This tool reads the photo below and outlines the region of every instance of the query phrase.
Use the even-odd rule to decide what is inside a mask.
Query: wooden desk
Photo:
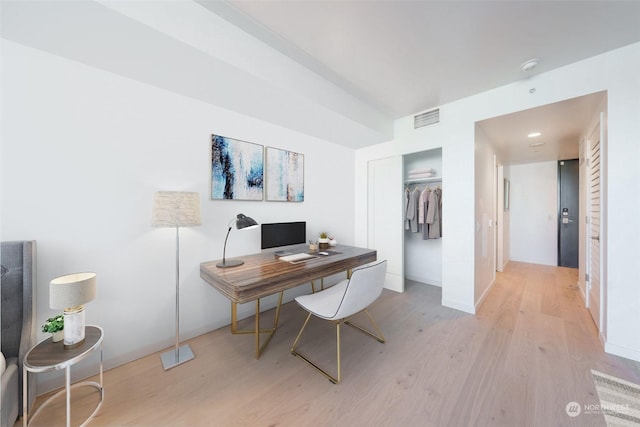
[[[276,250],[238,257],[245,261],[243,265],[227,268],[219,268],[215,266],[219,260],[203,262],[200,266],[200,275],[203,280],[215,288],[231,300],[231,333],[236,334],[255,334],[257,360],[277,328],[281,303],[284,291],[305,283],[309,283],[327,276],[346,271],[349,276],[351,269],[377,260],[376,250],[340,245],[325,250],[332,254],[327,256],[317,255],[310,259],[295,263],[282,261],[273,254]],[[260,329],[259,319],[260,307],[260,298],[280,293],[273,326],[269,329]],[[237,304],[256,301],[255,327],[251,330],[237,330]],[[288,247],[287,251],[294,253],[308,252],[308,245],[302,244]],[[264,344],[260,345],[260,333],[269,334]]]

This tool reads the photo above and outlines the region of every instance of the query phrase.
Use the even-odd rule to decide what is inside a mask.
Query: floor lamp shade
[[[198,192],[187,192],[161,191],[155,193],[154,199],[152,223],[154,227],[184,227],[201,225],[200,196]]]
[[[175,270],[176,274],[175,283],[175,344],[174,349],[161,354],[161,360],[165,371],[190,360],[195,357],[189,345],[179,346],[179,310],[180,306],[179,299],[179,227],[201,226],[200,195],[196,192],[159,191],[155,193],[153,206],[152,225],[156,227],[176,227],[176,261]]]
[[[95,299],[96,295],[96,274],[91,272],[76,273],[63,276],[53,279],[50,283],[50,308],[64,310],[64,347],[68,349],[76,347],[82,344],[85,338],[85,317],[83,305]]]

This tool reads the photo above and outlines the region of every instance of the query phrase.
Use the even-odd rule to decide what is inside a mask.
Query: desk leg
[[[238,330],[237,323],[237,303],[231,301],[231,334],[254,334],[255,338],[255,357],[258,359],[266,346],[277,329],[284,291],[280,292],[273,325],[271,329],[260,329],[260,299],[256,300],[256,305],[255,324],[253,330]],[[265,333],[269,334],[264,343],[260,345],[260,333]]]
[[[231,333],[233,334],[237,334],[237,303],[233,302],[231,302]]]
[[[254,328],[255,332],[255,358],[259,360],[260,354],[260,303],[260,299],[257,299],[255,306],[255,324]]]

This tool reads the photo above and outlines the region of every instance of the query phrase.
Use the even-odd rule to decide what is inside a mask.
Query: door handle
[[[599,236],[591,236],[592,241],[593,240],[595,240],[599,241]]]

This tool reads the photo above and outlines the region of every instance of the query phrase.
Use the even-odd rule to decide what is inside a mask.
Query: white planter
[[[52,336],[52,341],[54,342],[58,342],[64,339],[64,330],[60,330],[62,331],[58,331],[51,334]]]

